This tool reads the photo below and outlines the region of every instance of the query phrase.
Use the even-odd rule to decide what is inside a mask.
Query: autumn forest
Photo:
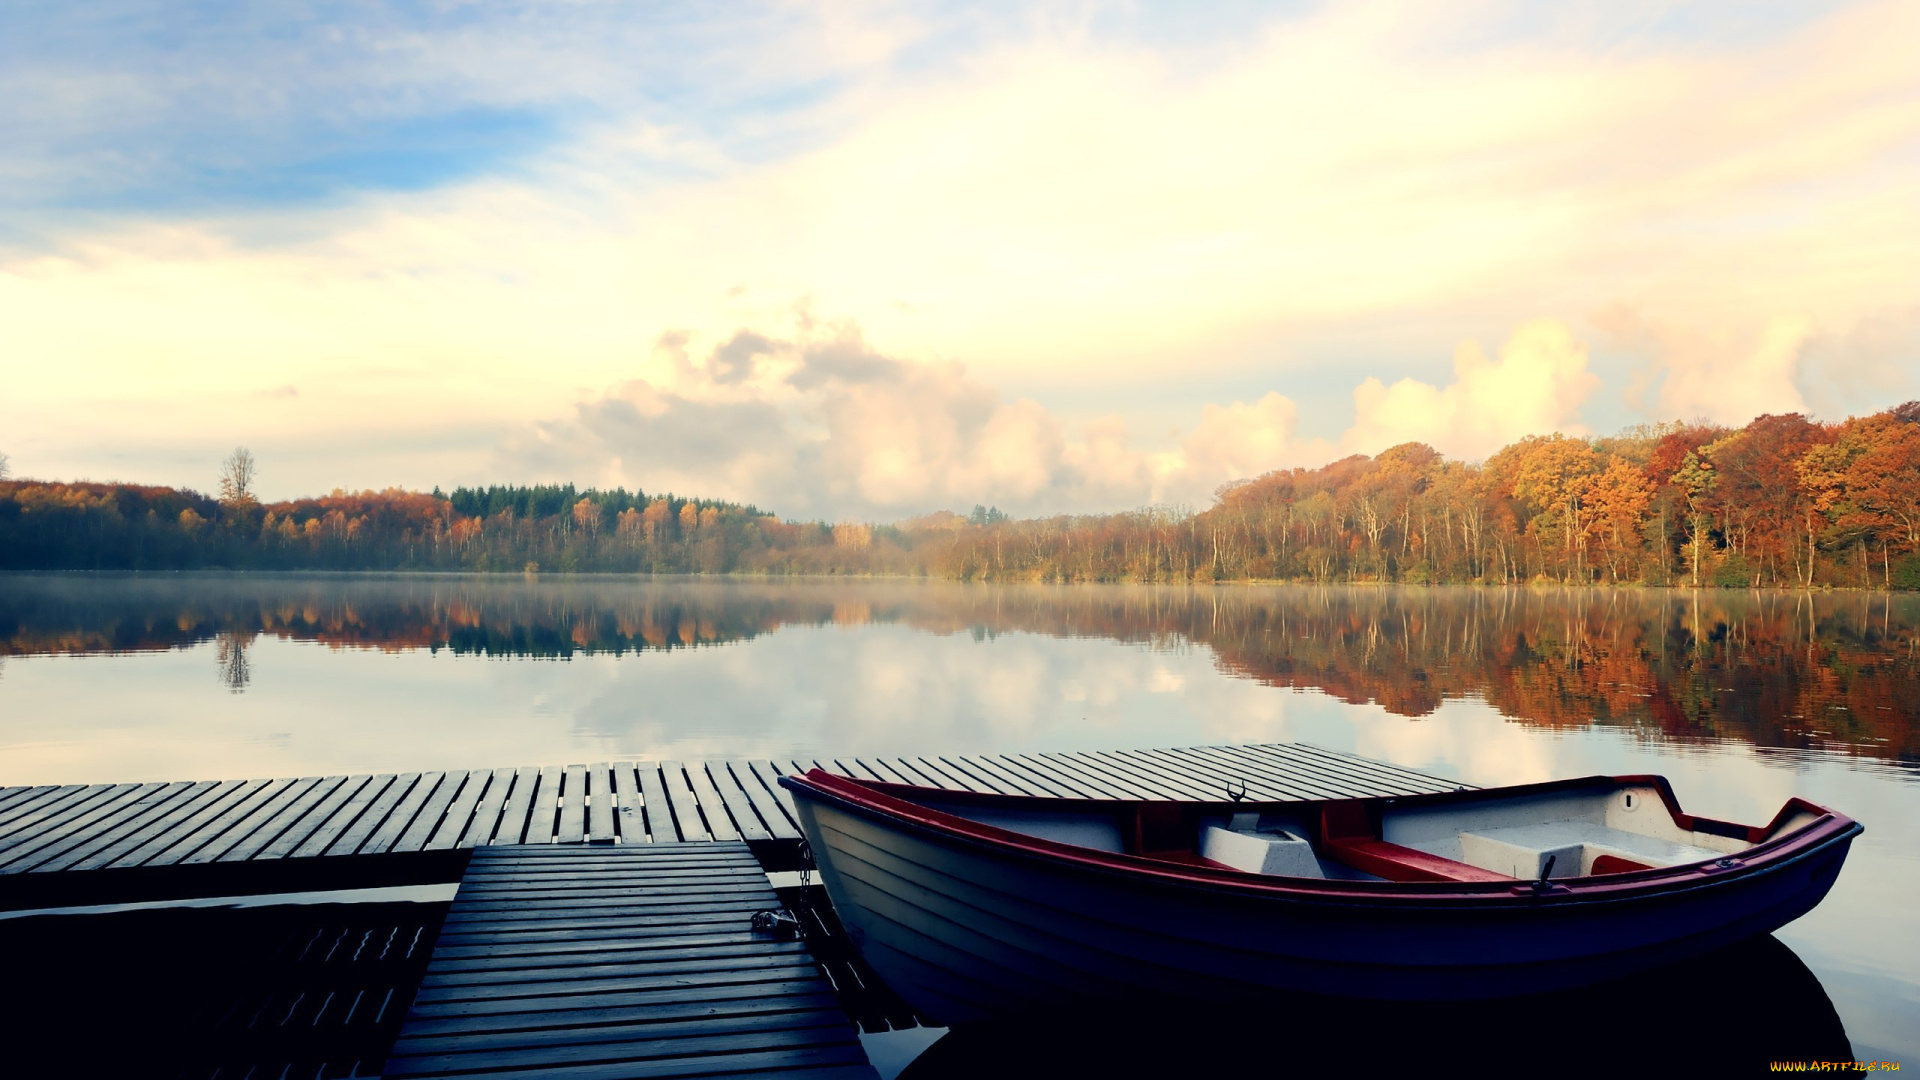
[[[1012,518],[984,506],[885,524],[788,521],[753,506],[666,494],[557,485],[347,492],[266,504],[252,495],[254,462],[244,450],[227,460],[218,495],[136,484],[0,479],[0,569],[153,570],[198,568],[916,575],[975,580],[1642,584],[1659,586],[1920,588],[1920,401],[1830,424],[1796,414],[1761,416],[1738,430],[1697,422],[1644,426],[1604,438],[1529,437],[1478,463],[1451,461],[1419,442],[1310,469],[1281,470],[1223,486],[1206,510],[1161,506],[1105,515]]]

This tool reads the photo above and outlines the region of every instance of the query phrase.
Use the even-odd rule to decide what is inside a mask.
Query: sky
[[[0,8],[0,446],[16,476],[216,486],[220,459],[237,444],[253,450],[266,499],[370,488],[565,481],[747,501],[794,518],[887,520],[984,503],[1027,514],[1206,504],[1221,483],[1417,440],[1472,461],[1527,433],[1606,434],[1640,422],[1802,411],[1830,421],[1920,397],[1920,4],[1450,2],[662,5],[580,0],[362,2],[15,0]]]

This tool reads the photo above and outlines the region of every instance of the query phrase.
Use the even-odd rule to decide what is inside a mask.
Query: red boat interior
[[[1750,827],[1681,813],[1664,782],[1655,777],[1618,777],[1426,798],[1345,800],[1304,803],[1218,803],[1036,799],[913,792],[913,800],[934,809],[1015,832],[1104,851],[1269,876],[1405,882],[1503,882],[1602,876],[1719,861],[1820,818],[1826,811],[1795,799],[1766,827]]]

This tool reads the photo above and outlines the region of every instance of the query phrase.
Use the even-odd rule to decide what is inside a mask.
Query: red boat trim
[[[1379,825],[1364,800],[1341,800],[1323,804],[1321,811],[1321,847],[1328,855],[1350,867],[1395,882],[1428,881],[1482,882],[1515,880],[1510,876],[1484,870],[1466,863],[1381,840]]]
[[[1277,879],[1235,870],[1173,863],[1147,855],[1112,853],[1049,840],[988,825],[920,804],[915,797],[963,804],[1030,808],[1036,804],[1069,804],[1076,810],[1137,810],[1153,803],[1146,800],[1086,800],[952,791],[852,779],[815,769],[802,776],[781,777],[782,785],[872,816],[1029,858],[1189,886],[1200,886],[1269,897],[1293,897],[1303,901],[1340,900],[1549,904],[1623,899],[1667,893],[1771,871],[1864,830],[1852,819],[1798,799],[1791,800],[1766,830],[1681,814],[1664,778],[1656,776],[1591,777],[1498,789],[1501,794],[1521,794],[1606,784],[1612,786],[1653,785],[1676,817],[1761,835],[1802,810],[1820,815],[1816,821],[1745,850],[1720,864],[1693,864],[1558,881],[1551,892],[1514,891],[1512,877],[1489,881],[1359,881],[1297,878]],[[1399,805],[1433,805],[1487,797],[1485,790],[1367,800],[1363,802]],[[1298,807],[1302,804],[1220,803],[1182,803],[1200,813],[1250,811],[1264,805]],[[1702,875],[1702,865],[1715,867],[1716,874]]]

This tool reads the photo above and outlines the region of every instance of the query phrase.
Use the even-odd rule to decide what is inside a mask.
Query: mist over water
[[[1920,1060],[1907,1020],[1920,1013],[1920,782],[1920,597],[1867,593],[1625,590],[971,585],[888,581],[175,575],[146,577],[0,576],[0,784],[286,776],[658,758],[753,757],[805,758],[1115,748],[1300,739],[1487,786],[1597,773],[1665,773],[1689,811],[1762,822],[1793,794],[1856,816],[1868,827],[1831,898],[1778,935],[1821,981],[1861,1058]]]

